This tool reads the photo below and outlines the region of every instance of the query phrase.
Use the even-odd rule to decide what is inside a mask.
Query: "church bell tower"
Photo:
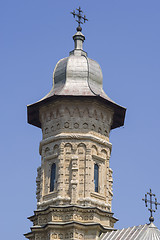
[[[112,196],[112,172],[109,163],[112,146],[109,140],[109,135],[111,130],[124,125],[125,109],[110,99],[103,90],[102,82],[103,78],[101,68],[97,62],[89,58],[83,48],[83,43],[85,39],[80,24],[82,20],[87,21],[86,17],[82,15],[80,7],[77,14],[73,12],[73,16],[78,18],[79,25],[76,33],[73,37],[74,43],[74,50],[70,52],[69,56],[60,60],[56,65],[53,74],[53,86],[50,92],[41,100],[27,107],[28,115],[28,123],[33,125],[42,129],[42,139],[40,143],[39,150],[41,157],[41,165],[37,170],[37,210],[34,211],[34,215],[29,218],[33,225],[30,232],[24,235],[28,240],[42,240],[69,239],[73,240],[82,239],[88,240],[97,239],[101,233],[113,230],[116,221],[111,210]]]

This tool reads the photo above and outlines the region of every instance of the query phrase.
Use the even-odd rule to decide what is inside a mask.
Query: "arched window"
[[[56,173],[56,165],[54,162],[51,167],[51,172],[50,185],[50,192],[54,191],[55,187]]]
[[[95,192],[98,192],[98,187],[99,173],[99,168],[98,164],[94,164],[94,182],[95,188]]]

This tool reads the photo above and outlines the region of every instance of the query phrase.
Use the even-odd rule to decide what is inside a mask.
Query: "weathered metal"
[[[100,238],[100,240],[160,240],[160,232],[157,228],[153,223],[148,224],[131,227],[124,229],[113,231],[106,233],[103,234]]]

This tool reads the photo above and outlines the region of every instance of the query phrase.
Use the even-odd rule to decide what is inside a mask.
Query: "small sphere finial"
[[[83,24],[82,20],[83,20],[85,24],[86,20],[87,22],[88,20],[85,15],[83,16],[82,17],[83,10],[82,12],[81,7],[77,8],[79,9],[75,9],[79,12],[77,14],[74,9],[73,12],[70,13],[72,14],[74,18],[77,17],[79,19],[75,21],[79,22],[78,23],[77,31],[82,31],[81,23],[82,24]]]
[[[77,31],[82,31],[82,27],[78,26],[77,29]]]
[[[153,222],[154,222],[154,217],[152,215],[149,219],[150,223]]]

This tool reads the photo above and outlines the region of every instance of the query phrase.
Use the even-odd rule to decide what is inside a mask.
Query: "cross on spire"
[[[145,201],[145,205],[147,208],[149,203],[150,204],[150,208],[147,209],[150,211],[150,216],[149,221],[152,222],[154,221],[153,212],[155,212],[157,209],[157,205],[160,205],[160,203],[157,202],[157,198],[156,198],[154,193],[153,195],[151,188],[149,193],[148,191],[146,195],[145,193],[145,199],[141,199],[144,201]],[[147,196],[148,194],[150,198],[148,201]],[[153,205],[155,205],[155,210],[153,209]],[[152,197],[156,199],[154,201],[152,198]]]
[[[77,31],[82,31],[81,23],[82,24],[83,24],[82,20],[83,20],[85,24],[86,20],[87,22],[88,20],[85,15],[83,16],[82,17],[83,10],[82,12],[81,7],[77,8],[79,9],[75,9],[79,12],[77,14],[74,9],[73,12],[70,13],[73,14],[74,19],[76,17],[79,19],[75,21],[79,22],[78,23]]]

